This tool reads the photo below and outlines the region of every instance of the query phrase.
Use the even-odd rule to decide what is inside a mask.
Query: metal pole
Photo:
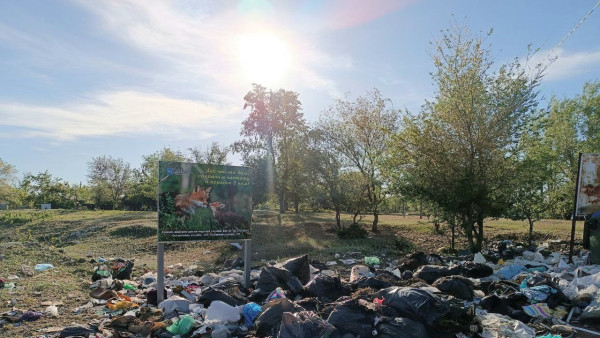
[[[159,242],[157,246],[157,301],[157,305],[161,303],[164,299],[163,300],[164,294],[164,243]]]
[[[251,258],[251,240],[249,239],[245,239],[244,242],[244,283],[246,288],[249,288],[250,284],[250,280]]]
[[[579,189],[580,174],[582,157],[582,153],[579,153],[578,162],[578,166],[576,180],[575,189],[572,218],[572,223],[571,236],[569,256],[569,263],[573,263],[572,259],[574,251],[574,244],[576,225],[577,204],[577,200]]]

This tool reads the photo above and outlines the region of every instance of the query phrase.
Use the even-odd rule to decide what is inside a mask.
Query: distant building
[[[44,210],[50,210],[51,208],[51,204],[41,204],[41,209]]]

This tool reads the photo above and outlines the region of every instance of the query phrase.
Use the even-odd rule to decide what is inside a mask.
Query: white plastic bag
[[[239,309],[224,302],[220,301],[213,301],[208,308],[206,314],[206,321],[224,323],[233,323],[238,322],[241,318]]]

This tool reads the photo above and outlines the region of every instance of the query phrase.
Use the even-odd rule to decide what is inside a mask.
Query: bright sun
[[[249,81],[261,84],[272,84],[277,82],[284,74],[289,66],[291,57],[287,46],[281,40],[274,36],[269,34],[245,34],[240,37],[239,42],[239,57],[246,74]]]

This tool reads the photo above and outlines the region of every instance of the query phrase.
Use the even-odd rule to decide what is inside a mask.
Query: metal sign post
[[[581,162],[582,158],[582,153],[579,153],[577,175],[575,189],[574,205],[573,207],[572,222],[571,237],[569,255],[569,263],[573,263],[572,259],[574,251],[574,243],[576,226],[577,212],[577,207],[580,179]]]
[[[157,295],[157,305],[161,303],[164,299],[164,243],[159,242],[157,244],[157,281],[156,285]]]
[[[244,284],[245,288],[249,288],[250,284],[251,254],[251,240],[249,239],[245,239],[244,242]]]

